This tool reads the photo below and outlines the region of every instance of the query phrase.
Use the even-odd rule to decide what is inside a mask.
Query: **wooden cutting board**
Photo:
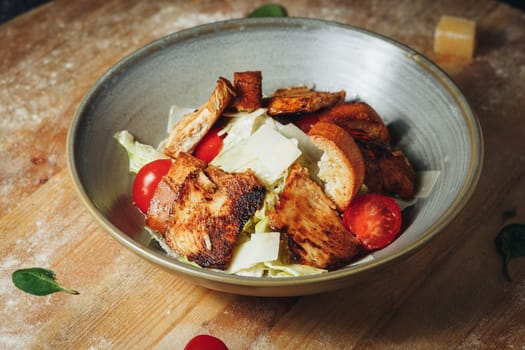
[[[418,50],[441,65],[459,85],[480,120],[485,140],[485,166],[477,189],[463,212],[434,240],[414,256],[380,273],[374,282],[326,294],[291,298],[258,298],[229,295],[194,286],[154,266],[124,249],[98,226],[80,202],[67,172],[65,146],[68,126],[82,98],[101,75],[124,56],[155,39],[178,30],[213,21],[242,17],[263,1],[165,1],[112,0],[66,1],[56,0],[0,26],[0,235],[0,349],[181,349],[194,334],[210,333],[224,340],[231,349],[318,349],[521,348],[525,346],[525,259],[512,261],[514,282],[508,282],[502,273],[501,262],[494,248],[494,237],[505,223],[525,221],[525,13],[490,0],[471,1],[281,1],[291,15],[327,19],[358,26],[392,37]],[[467,64],[442,59],[433,53],[433,29],[443,14],[461,16],[477,21],[478,43],[475,59]],[[10,283],[13,270],[39,265],[54,270],[61,284],[81,291],[78,297],[61,293],[39,298],[21,292]]]

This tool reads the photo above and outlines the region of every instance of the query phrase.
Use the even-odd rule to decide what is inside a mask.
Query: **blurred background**
[[[0,0],[0,23],[5,22],[30,9],[43,4],[50,1],[48,0]]]
[[[33,8],[49,2],[51,0],[0,0],[0,24],[9,20]],[[501,0],[499,1],[504,2],[512,6],[525,10],[525,0]],[[281,3],[285,6],[285,0]],[[275,2],[279,3],[279,0],[271,2]]]

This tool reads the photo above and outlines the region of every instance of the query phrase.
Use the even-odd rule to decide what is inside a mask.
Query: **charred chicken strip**
[[[306,113],[314,112],[324,108],[330,107],[345,100],[346,92],[343,90],[334,93],[328,92],[315,91],[306,87],[291,87],[293,88],[279,89],[273,93],[268,102],[268,109],[267,113],[272,116],[276,116],[289,114]]]
[[[265,193],[265,187],[251,170],[240,173],[227,173],[216,167],[204,163],[204,167],[190,155],[184,152],[180,152],[168,174],[163,181],[173,191],[168,200],[174,199],[170,208],[169,221],[165,230],[165,237],[167,245],[177,253],[196,263],[201,266],[222,269],[228,268],[238,236],[246,223],[262,205]],[[155,196],[148,212],[149,219],[153,217],[155,206]],[[165,214],[160,217],[155,217],[157,223],[165,223]],[[180,171],[179,167],[188,168]]]
[[[209,100],[201,106],[195,111],[184,116],[176,125],[171,132],[164,149],[165,154],[172,157],[176,157],[178,152],[192,152],[199,142],[209,131],[225,109],[229,106],[235,95],[235,92],[230,82],[226,79],[222,77],[218,79],[217,84]]]
[[[362,153],[365,164],[365,178],[364,182],[370,192],[391,195],[397,195],[403,199],[410,199],[414,196],[415,188],[415,173],[412,166],[402,151],[395,149],[388,145],[380,142],[374,141],[363,142],[358,140],[357,143]]]
[[[355,256],[361,252],[362,247],[358,240],[345,228],[332,202],[326,195],[318,184],[311,179],[307,170],[296,163],[291,168],[285,183],[285,187],[279,198],[279,203],[269,215],[270,227],[284,234],[286,240],[294,262],[319,268],[333,270],[348,264]]]

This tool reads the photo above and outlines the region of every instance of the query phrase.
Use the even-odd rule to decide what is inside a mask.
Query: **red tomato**
[[[209,131],[199,143],[193,153],[194,156],[208,163],[212,161],[218,154],[222,148],[223,144],[223,137],[218,135],[218,133],[221,129],[221,127],[214,127]]]
[[[191,339],[187,344],[183,350],[228,350],[228,349],[224,342],[218,338],[208,335],[198,335]]]
[[[293,123],[298,127],[305,133],[307,133],[311,129],[313,125],[319,121],[319,116],[315,114],[306,114],[296,117],[293,121]]]
[[[377,194],[365,194],[355,198],[345,210],[343,214],[343,222],[348,229],[356,236],[367,249],[380,249],[391,243],[396,237],[400,231],[401,227],[401,211],[399,206],[395,200],[389,197]]]
[[[137,173],[133,185],[132,192],[134,203],[142,212],[146,214],[151,200],[159,183],[163,176],[167,174],[172,162],[171,159],[158,159],[144,165]]]

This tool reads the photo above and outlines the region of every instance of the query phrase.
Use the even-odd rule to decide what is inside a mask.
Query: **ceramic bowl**
[[[417,52],[391,39],[354,27],[320,20],[295,18],[234,19],[196,27],[166,36],[138,50],[122,60],[102,76],[81,102],[71,126],[67,142],[69,169],[81,198],[98,223],[118,241],[138,255],[201,286],[230,293],[263,296],[289,296],[324,292],[347,286],[394,262],[403,263],[402,259],[421,248],[442,231],[466,204],[476,185],[482,167],[483,143],[479,123],[461,92],[446,74],[430,61]],[[155,245],[144,228],[144,218],[133,205],[130,192],[133,178],[128,172],[128,159],[126,153],[113,137],[117,131],[127,129],[143,143],[156,145],[166,137],[167,116],[171,105],[198,106],[207,100],[219,75],[232,79],[234,71],[260,70],[263,74],[263,92],[269,94],[277,88],[314,83],[317,89],[328,91],[347,90],[347,97],[357,97],[369,103],[385,120],[397,144],[412,162],[417,171],[435,170],[441,173],[430,195],[405,211],[402,235],[385,249],[376,252],[372,260],[319,275],[276,279],[244,277],[193,267],[171,258]]]

